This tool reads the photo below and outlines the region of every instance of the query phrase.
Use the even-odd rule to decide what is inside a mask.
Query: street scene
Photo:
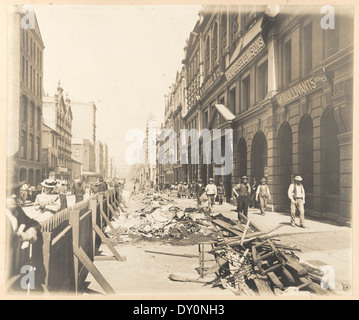
[[[353,224],[352,220],[354,24],[353,6],[311,6],[239,5],[166,6],[8,6],[9,53],[7,153],[5,280],[6,294],[28,296],[66,295],[79,297],[111,295],[138,297],[249,297],[253,298],[316,297],[350,297],[353,293]],[[55,18],[69,21],[62,29],[53,22]]]

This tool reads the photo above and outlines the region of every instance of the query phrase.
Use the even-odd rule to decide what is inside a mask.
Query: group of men
[[[243,215],[247,217],[248,215],[248,210],[252,202],[255,202],[259,204],[260,212],[263,216],[266,214],[266,209],[271,198],[270,190],[265,178],[262,178],[259,185],[252,186],[249,184],[247,176],[243,176],[233,188],[233,194],[236,198],[238,218],[240,220]],[[177,188],[178,193],[178,197],[182,198],[188,196],[189,198],[196,197],[198,206],[203,202],[204,196],[208,201],[208,206],[211,216],[213,213],[212,208],[215,204],[217,197],[220,205],[226,200],[226,190],[222,181],[218,186],[214,183],[214,179],[210,178],[209,183],[205,186],[200,178],[196,183],[192,183],[189,188],[186,183],[180,183]],[[298,209],[300,216],[300,227],[306,228],[305,219],[305,212],[304,208],[305,200],[305,191],[302,182],[303,180],[301,176],[296,176],[290,185],[288,191],[288,197],[291,202],[290,206],[291,212],[291,226],[295,227],[296,212]]]

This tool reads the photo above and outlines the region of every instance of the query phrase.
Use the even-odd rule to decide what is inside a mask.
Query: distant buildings
[[[72,101],[71,104],[73,115],[73,127],[72,134],[73,138],[77,138],[88,139],[94,146],[96,142],[96,116],[97,108],[94,102],[83,103],[85,102]]]
[[[71,180],[72,174],[71,140],[72,138],[72,123],[73,117],[71,107],[71,101],[68,96],[64,97],[64,92],[59,81],[57,91],[54,96],[43,96],[43,110],[44,124],[56,131],[59,134],[57,143],[58,153],[57,166],[55,169],[55,173],[60,179]]]
[[[35,13],[34,15],[33,24],[21,24],[22,15],[18,6],[8,7],[9,18],[8,21],[8,34],[9,38],[8,63],[9,76],[8,83],[7,135],[8,139],[7,144],[7,161],[8,185],[17,185],[20,183],[28,183],[32,185],[38,185],[42,179],[42,168],[41,155],[42,137],[41,133],[42,129],[42,114],[43,110],[42,95],[43,67],[43,57],[44,45]]]
[[[77,161],[81,163],[81,179],[87,182],[97,180],[98,176],[96,172],[95,157],[95,148],[91,141],[87,139],[77,138],[72,138],[72,158]]]

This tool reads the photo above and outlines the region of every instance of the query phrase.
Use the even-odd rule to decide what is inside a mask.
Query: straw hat
[[[41,186],[45,187],[46,188],[52,189],[55,188],[56,184],[57,186],[57,182],[55,180],[51,179],[46,179],[48,180],[44,180],[41,184]]]
[[[304,180],[303,179],[301,176],[297,176],[293,179],[300,182]]]

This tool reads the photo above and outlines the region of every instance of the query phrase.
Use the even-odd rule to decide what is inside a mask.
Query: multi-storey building
[[[56,177],[56,171],[58,167],[58,141],[60,138],[60,134],[54,129],[44,123],[42,125],[42,178],[45,179],[49,178],[50,176],[57,179],[59,176]]]
[[[41,138],[43,105],[42,100],[43,62],[43,55],[44,45],[35,13],[31,12],[31,17],[26,21],[21,11],[21,7],[13,6],[8,8],[9,19],[8,20],[9,49],[8,105],[7,112],[7,160],[8,184],[28,183],[32,185],[37,185],[41,182],[42,176],[42,166],[41,162],[42,144]]]
[[[109,177],[109,168],[108,164],[109,160],[108,153],[108,148],[107,144],[103,144],[103,149],[104,157],[103,155],[104,160],[103,171],[104,174],[103,175],[105,179],[108,179]]]
[[[86,182],[91,182],[97,180],[98,176],[96,172],[95,157],[95,147],[90,140],[86,139],[76,138],[72,138],[72,158],[80,163],[81,163],[81,179]]]
[[[102,141],[96,141],[95,148],[95,155],[96,171],[98,174],[103,176],[104,172],[104,155],[103,144],[100,142]]]
[[[55,128],[56,132],[60,135],[58,141],[58,166],[55,171],[59,174],[61,179],[71,180],[72,172],[71,174],[72,166],[71,150],[72,128],[72,121],[73,117],[71,107],[71,101],[68,96],[69,95],[64,96],[64,91],[59,81],[56,93],[52,96],[47,95],[43,97],[43,110],[44,122],[52,128]]]
[[[352,113],[353,45],[353,15],[349,7],[335,7],[335,29],[324,29],[321,22],[323,15],[319,6],[304,7],[266,6],[204,6],[200,13],[200,18],[190,36],[186,49],[186,58],[184,62],[186,69],[188,110],[184,117],[187,128],[222,129],[221,141],[212,141],[212,145],[219,144],[224,152],[225,142],[225,129],[233,129],[233,138],[229,145],[233,147],[232,174],[218,174],[224,166],[213,162],[213,152],[209,164],[204,164],[203,158],[209,157],[208,148],[202,146],[204,138],[200,137],[200,161],[198,171],[195,164],[190,163],[187,175],[191,172],[194,178],[200,177],[206,182],[209,177],[224,181],[229,199],[233,185],[243,174],[259,181],[262,177],[266,178],[273,195],[273,206],[275,210],[288,210],[289,203],[287,192],[294,175],[302,175],[307,193],[306,209],[309,214],[330,218],[343,223],[350,221],[352,184]],[[194,98],[196,82],[199,77],[199,95]],[[199,53],[199,69],[196,63],[197,49]]]
[[[96,114],[97,108],[95,102],[90,102],[86,103],[77,101],[71,101],[71,106],[73,115],[73,119],[72,126],[73,124],[72,134],[73,138],[79,138],[86,139],[91,141],[91,143],[95,145],[96,141]]]

